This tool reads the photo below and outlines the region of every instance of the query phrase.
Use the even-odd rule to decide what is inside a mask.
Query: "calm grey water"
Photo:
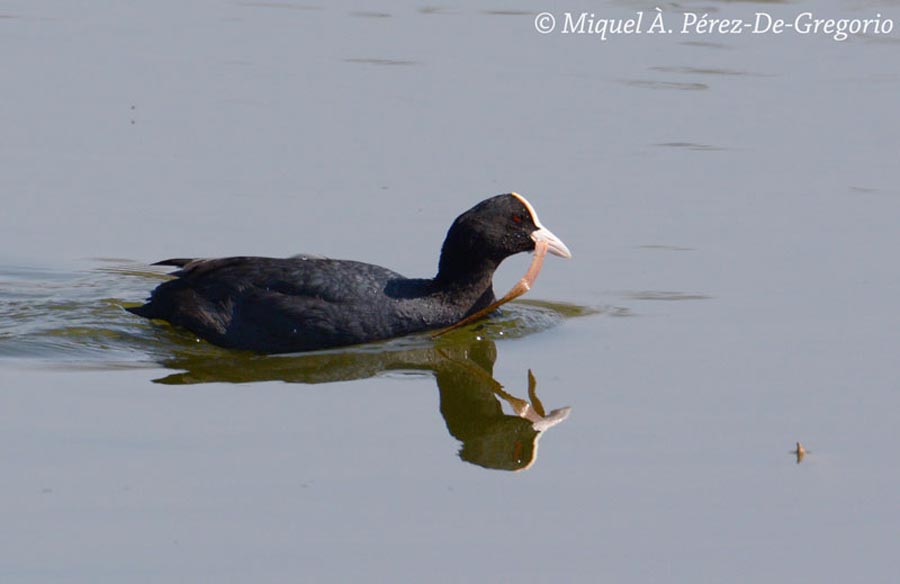
[[[0,4],[0,160],[0,578],[5,582],[341,581],[894,582],[900,569],[900,430],[900,277],[895,256],[900,245],[900,32],[834,41],[826,35],[639,35],[612,37],[535,32],[535,14],[591,11],[599,18],[632,16],[655,5],[632,2],[501,2],[473,5],[404,2],[357,4],[286,2],[7,2]],[[443,234],[455,216],[488,195],[522,192],[575,254],[569,262],[550,257],[533,291],[498,317],[435,343],[425,336],[324,355],[264,358],[228,353],[127,315],[120,306],[141,300],[163,276],[144,264],[166,257],[311,253],[377,262],[411,276],[433,275]],[[674,28],[683,11],[750,20],[759,10],[788,20],[809,9],[822,18],[900,18],[897,1],[743,2],[711,1],[658,5]],[[498,278],[498,291],[511,285],[528,264],[525,256],[508,261]],[[536,427],[514,413],[529,404],[555,423]],[[810,450],[801,464],[789,452],[799,440]]]

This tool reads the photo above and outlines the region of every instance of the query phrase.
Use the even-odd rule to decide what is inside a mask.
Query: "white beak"
[[[547,228],[541,226],[531,234],[531,238],[536,242],[542,241],[548,245],[548,251],[554,255],[568,259],[572,259],[572,254],[565,244]]]

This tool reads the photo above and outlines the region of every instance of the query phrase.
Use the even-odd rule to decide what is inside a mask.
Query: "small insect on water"
[[[805,456],[808,452],[800,442],[796,442],[796,449],[789,452],[796,456],[796,463],[799,464],[802,462]]]

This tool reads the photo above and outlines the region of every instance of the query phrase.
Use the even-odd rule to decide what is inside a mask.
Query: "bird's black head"
[[[486,199],[458,217],[450,228],[442,248],[438,279],[447,282],[490,276],[503,259],[515,254],[534,250],[536,241],[546,241],[550,253],[569,259],[572,255],[563,242],[541,224],[533,207],[525,198],[515,192]]]

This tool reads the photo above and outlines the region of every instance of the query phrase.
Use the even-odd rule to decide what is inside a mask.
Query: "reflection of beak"
[[[533,421],[533,428],[539,432],[543,432],[552,427],[560,423],[566,419],[571,411],[570,406],[553,410],[547,415],[540,418],[539,420]]]
[[[536,380],[530,368],[528,374],[528,395],[531,402],[515,397],[500,389],[494,391],[509,403],[517,415],[531,422],[535,431],[542,432],[566,420],[571,410],[570,406],[552,410],[548,415],[545,411],[543,405],[536,393]]]
[[[548,247],[548,251],[554,255],[568,259],[572,257],[571,252],[563,242],[548,229],[544,227],[541,227],[531,234],[531,238],[536,242],[544,241]]]

